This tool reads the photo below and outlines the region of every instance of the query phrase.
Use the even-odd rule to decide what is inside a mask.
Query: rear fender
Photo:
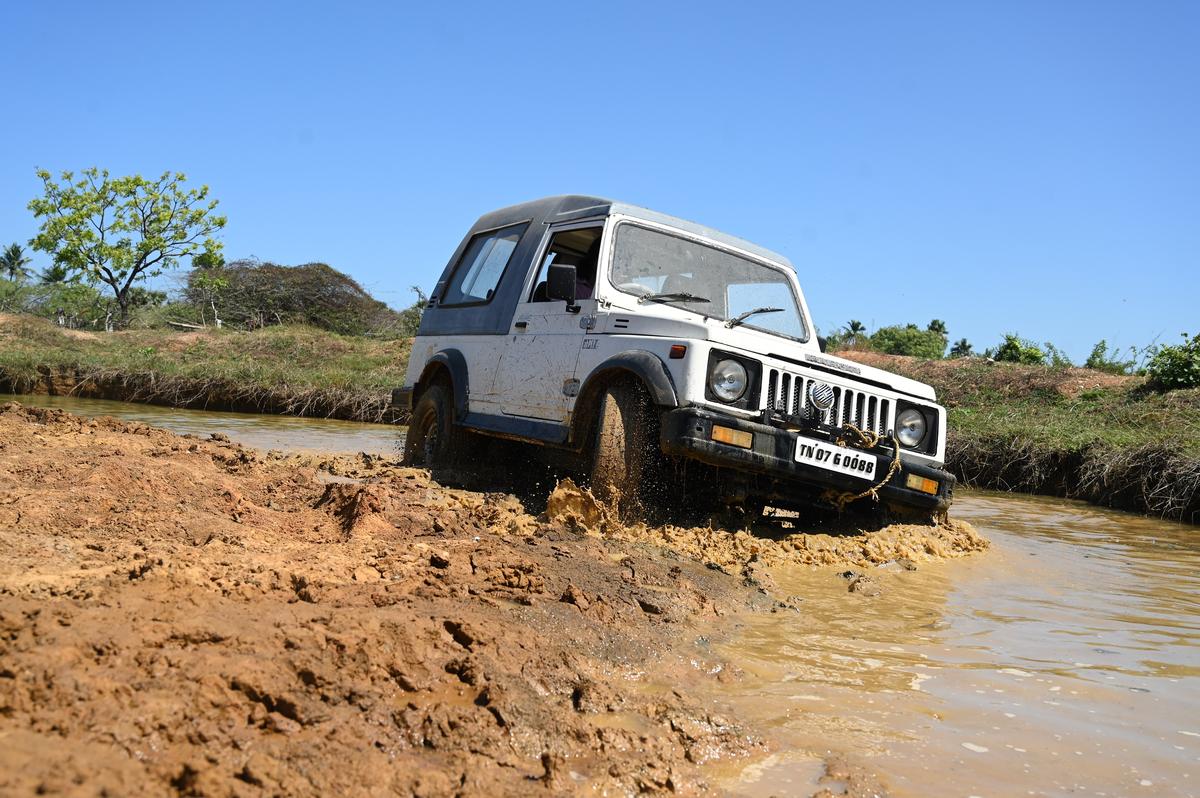
[[[429,358],[414,389],[412,401],[414,405],[420,395],[439,375],[444,373],[448,375],[453,395],[456,420],[461,420],[468,414],[469,377],[466,359],[458,349],[446,349],[438,352]]]

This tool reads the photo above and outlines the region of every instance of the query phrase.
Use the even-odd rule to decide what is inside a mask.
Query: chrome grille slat
[[[834,403],[831,409],[821,412],[820,421],[826,425],[837,426],[852,423],[864,430],[883,435],[891,428],[892,401],[864,391],[832,385],[834,393]],[[766,369],[762,406],[792,415],[801,415],[810,402],[808,391],[813,379],[777,369]]]

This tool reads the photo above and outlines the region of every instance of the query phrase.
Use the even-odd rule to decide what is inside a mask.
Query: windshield
[[[618,289],[642,299],[680,307],[713,318],[732,320],[754,309],[780,309],[776,311],[748,315],[740,324],[804,341],[807,337],[797,301],[787,276],[779,269],[684,238],[628,223],[617,226],[611,280]]]

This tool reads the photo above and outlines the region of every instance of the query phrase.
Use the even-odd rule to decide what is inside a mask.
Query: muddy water
[[[784,567],[773,572],[780,593],[800,597],[800,612],[752,616],[719,653],[744,671],[719,697],[744,721],[760,727],[781,744],[769,759],[716,765],[710,774],[724,790],[737,795],[808,795],[823,785],[817,783],[828,753],[844,754],[877,774],[892,794],[903,796],[1126,795],[1200,796],[1200,542],[1196,529],[1056,500],[967,492],[956,502],[954,514],[975,524],[993,544],[987,553],[918,565],[916,572],[893,566],[869,569],[882,595],[850,594],[838,568]],[[202,412],[133,404],[57,397],[0,395],[0,401],[59,407],[81,415],[108,415],[204,436],[216,432],[261,449],[396,454],[402,430],[394,426],[247,414]]]
[[[90,417],[105,416],[148,424],[183,434],[192,434],[206,437],[213,433],[221,433],[242,444],[264,450],[352,453],[363,452],[385,455],[397,455],[401,452],[404,428],[393,425],[272,415],[192,410],[116,401],[84,399],[74,397],[0,394],[0,403],[16,401],[28,406],[61,408],[77,415]]]
[[[807,794],[813,789],[814,759],[830,751],[848,754],[875,771],[893,794],[908,796],[1121,795],[1200,795],[1200,543],[1195,528],[1099,510],[1067,501],[970,493],[955,504],[955,515],[973,522],[993,543],[985,555],[921,565],[917,571],[874,569],[884,593],[874,599],[850,593],[834,569],[798,569],[777,574],[780,589],[804,597],[800,615],[755,618],[723,652],[747,672],[730,699],[740,717],[770,727],[785,745],[774,757],[739,772],[718,771],[729,791],[744,795]]]

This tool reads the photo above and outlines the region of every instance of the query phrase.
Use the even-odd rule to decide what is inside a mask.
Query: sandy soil
[[[963,554],[987,545],[966,526],[893,528],[869,535],[757,535],[701,529],[619,528],[578,487],[560,484],[546,513],[534,518],[512,495],[446,489],[421,472],[368,457],[321,463],[311,458],[265,456],[222,440],[203,441],[143,426],[9,404],[0,409],[0,731],[0,793],[248,795],[353,794],[456,795],[671,792],[693,794],[708,792],[700,766],[714,759],[755,756],[769,749],[770,739],[723,713],[712,698],[737,665],[715,661],[703,643],[741,613],[794,608],[773,594],[766,567],[785,558],[812,563],[862,563]]]

